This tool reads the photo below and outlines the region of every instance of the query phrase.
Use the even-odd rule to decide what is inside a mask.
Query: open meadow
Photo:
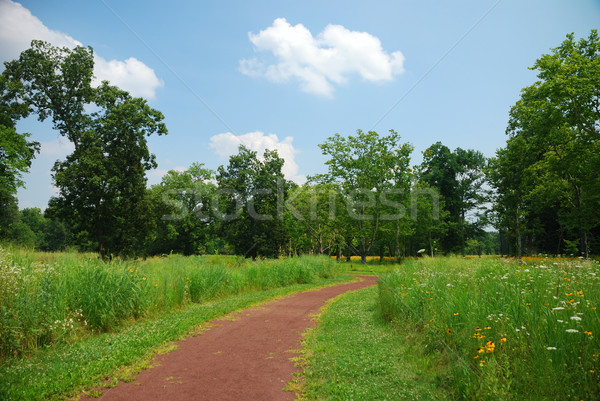
[[[464,259],[460,258],[440,258],[409,261],[394,272],[383,276],[379,283],[379,303],[382,316],[398,328],[400,334],[415,346],[416,355],[421,354],[434,359],[442,383],[459,399],[477,400],[482,399],[532,399],[591,400],[600,398],[600,323],[598,307],[600,303],[600,264],[595,260],[540,258],[527,258],[521,263],[499,258]]]
[[[322,257],[306,257],[252,262],[243,258],[226,256],[185,257],[177,255],[133,261],[116,260],[105,264],[94,254],[32,252],[15,248],[0,251],[0,399],[60,399],[92,387],[105,380],[129,380],[132,372],[147,366],[154,352],[163,352],[172,341],[189,334],[206,321],[281,295],[348,280],[338,276],[336,263]]]

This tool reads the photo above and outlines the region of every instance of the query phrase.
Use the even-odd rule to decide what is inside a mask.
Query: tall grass
[[[572,400],[600,398],[600,322],[598,308],[600,301],[600,265],[595,261],[542,259],[523,264],[500,259],[472,259],[452,258],[430,259],[426,258],[420,261],[409,261],[395,272],[382,277],[379,283],[379,304],[384,317],[395,322],[412,334],[412,339],[424,352],[437,354],[441,365],[445,366],[447,379],[459,398],[468,400],[539,399],[557,399]]]
[[[336,275],[336,264],[326,258],[309,257],[253,262],[238,257],[210,256],[185,257],[177,255],[140,261],[115,261],[105,264],[93,254],[59,253],[39,253],[17,249],[0,249],[0,359],[22,355],[34,349],[68,341],[96,332],[109,332],[126,321],[179,308],[190,302],[198,303],[243,293],[269,289],[300,283],[311,283],[320,278],[328,278]]]

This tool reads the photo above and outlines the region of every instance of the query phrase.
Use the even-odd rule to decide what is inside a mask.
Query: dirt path
[[[291,400],[295,397],[293,393],[283,391],[284,386],[292,379],[292,373],[297,370],[290,358],[299,355],[292,351],[300,348],[301,333],[315,325],[310,316],[318,311],[328,299],[348,291],[364,288],[376,284],[376,277],[361,276],[364,281],[338,285],[317,290],[300,293],[255,308],[244,310],[236,315],[236,320],[216,320],[213,327],[198,336],[189,338],[178,343],[178,350],[156,358],[153,368],[141,372],[134,382],[120,384],[114,388],[106,390],[100,400],[145,400],[209,400],[213,401],[228,400]]]

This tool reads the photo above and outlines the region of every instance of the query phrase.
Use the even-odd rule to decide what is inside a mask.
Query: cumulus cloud
[[[163,177],[171,170],[174,170],[179,172],[183,172],[187,170],[188,169],[182,166],[178,166],[170,170],[165,169],[159,169],[159,168],[148,171],[146,175],[147,177],[147,184],[150,185],[155,185],[160,183],[161,182]]]
[[[83,44],[67,34],[47,27],[25,7],[11,0],[0,0],[0,62],[16,59],[22,51],[29,48],[31,41],[35,39],[47,41],[56,46],[72,48]],[[158,78],[153,70],[142,62],[132,57],[124,61],[116,60],[107,60],[95,54],[94,84],[98,85],[101,81],[106,80],[112,84],[130,92],[134,96],[141,96],[147,98],[155,98],[157,89],[165,85],[163,81]]]
[[[306,182],[306,177],[297,173],[299,169],[295,160],[295,156],[297,152],[292,145],[293,137],[287,137],[280,141],[277,135],[273,134],[266,135],[262,132],[256,131],[240,135],[235,135],[229,132],[215,135],[210,138],[210,148],[214,149],[215,153],[222,158],[226,159],[230,156],[238,153],[239,146],[243,145],[249,149],[258,153],[258,158],[262,157],[266,149],[272,150],[276,150],[281,158],[285,160],[282,170],[285,177],[299,184]]]
[[[334,84],[340,85],[346,83],[351,75],[357,74],[366,81],[377,82],[391,81],[396,75],[404,72],[404,56],[399,50],[389,54],[384,51],[378,38],[366,32],[351,31],[340,25],[329,25],[315,37],[302,23],[292,26],[284,17],[274,20],[273,25],[255,34],[249,32],[249,38],[256,52],[270,52],[275,58],[274,62],[269,63],[258,58],[242,59],[239,65],[239,71],[248,76],[257,77],[263,76],[272,82],[281,83],[295,79],[299,81],[302,90],[322,96],[331,97],[334,91]]]

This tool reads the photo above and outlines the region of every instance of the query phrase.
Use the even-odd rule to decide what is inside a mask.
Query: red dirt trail
[[[214,326],[196,337],[191,337],[177,343],[178,348],[174,351],[156,358],[151,369],[142,371],[133,382],[119,384],[116,388],[107,389],[99,399],[103,401],[121,400],[125,401],[148,400],[174,401],[183,400],[208,400],[212,401],[231,400],[239,401],[276,400],[294,400],[294,393],[283,391],[284,386],[292,379],[292,373],[297,370],[290,358],[298,356],[296,350],[300,348],[301,333],[315,324],[310,315],[317,313],[327,300],[343,293],[367,287],[376,284],[376,277],[359,276],[364,280],[295,294],[251,309],[244,310],[234,315],[237,320],[214,320]]]

